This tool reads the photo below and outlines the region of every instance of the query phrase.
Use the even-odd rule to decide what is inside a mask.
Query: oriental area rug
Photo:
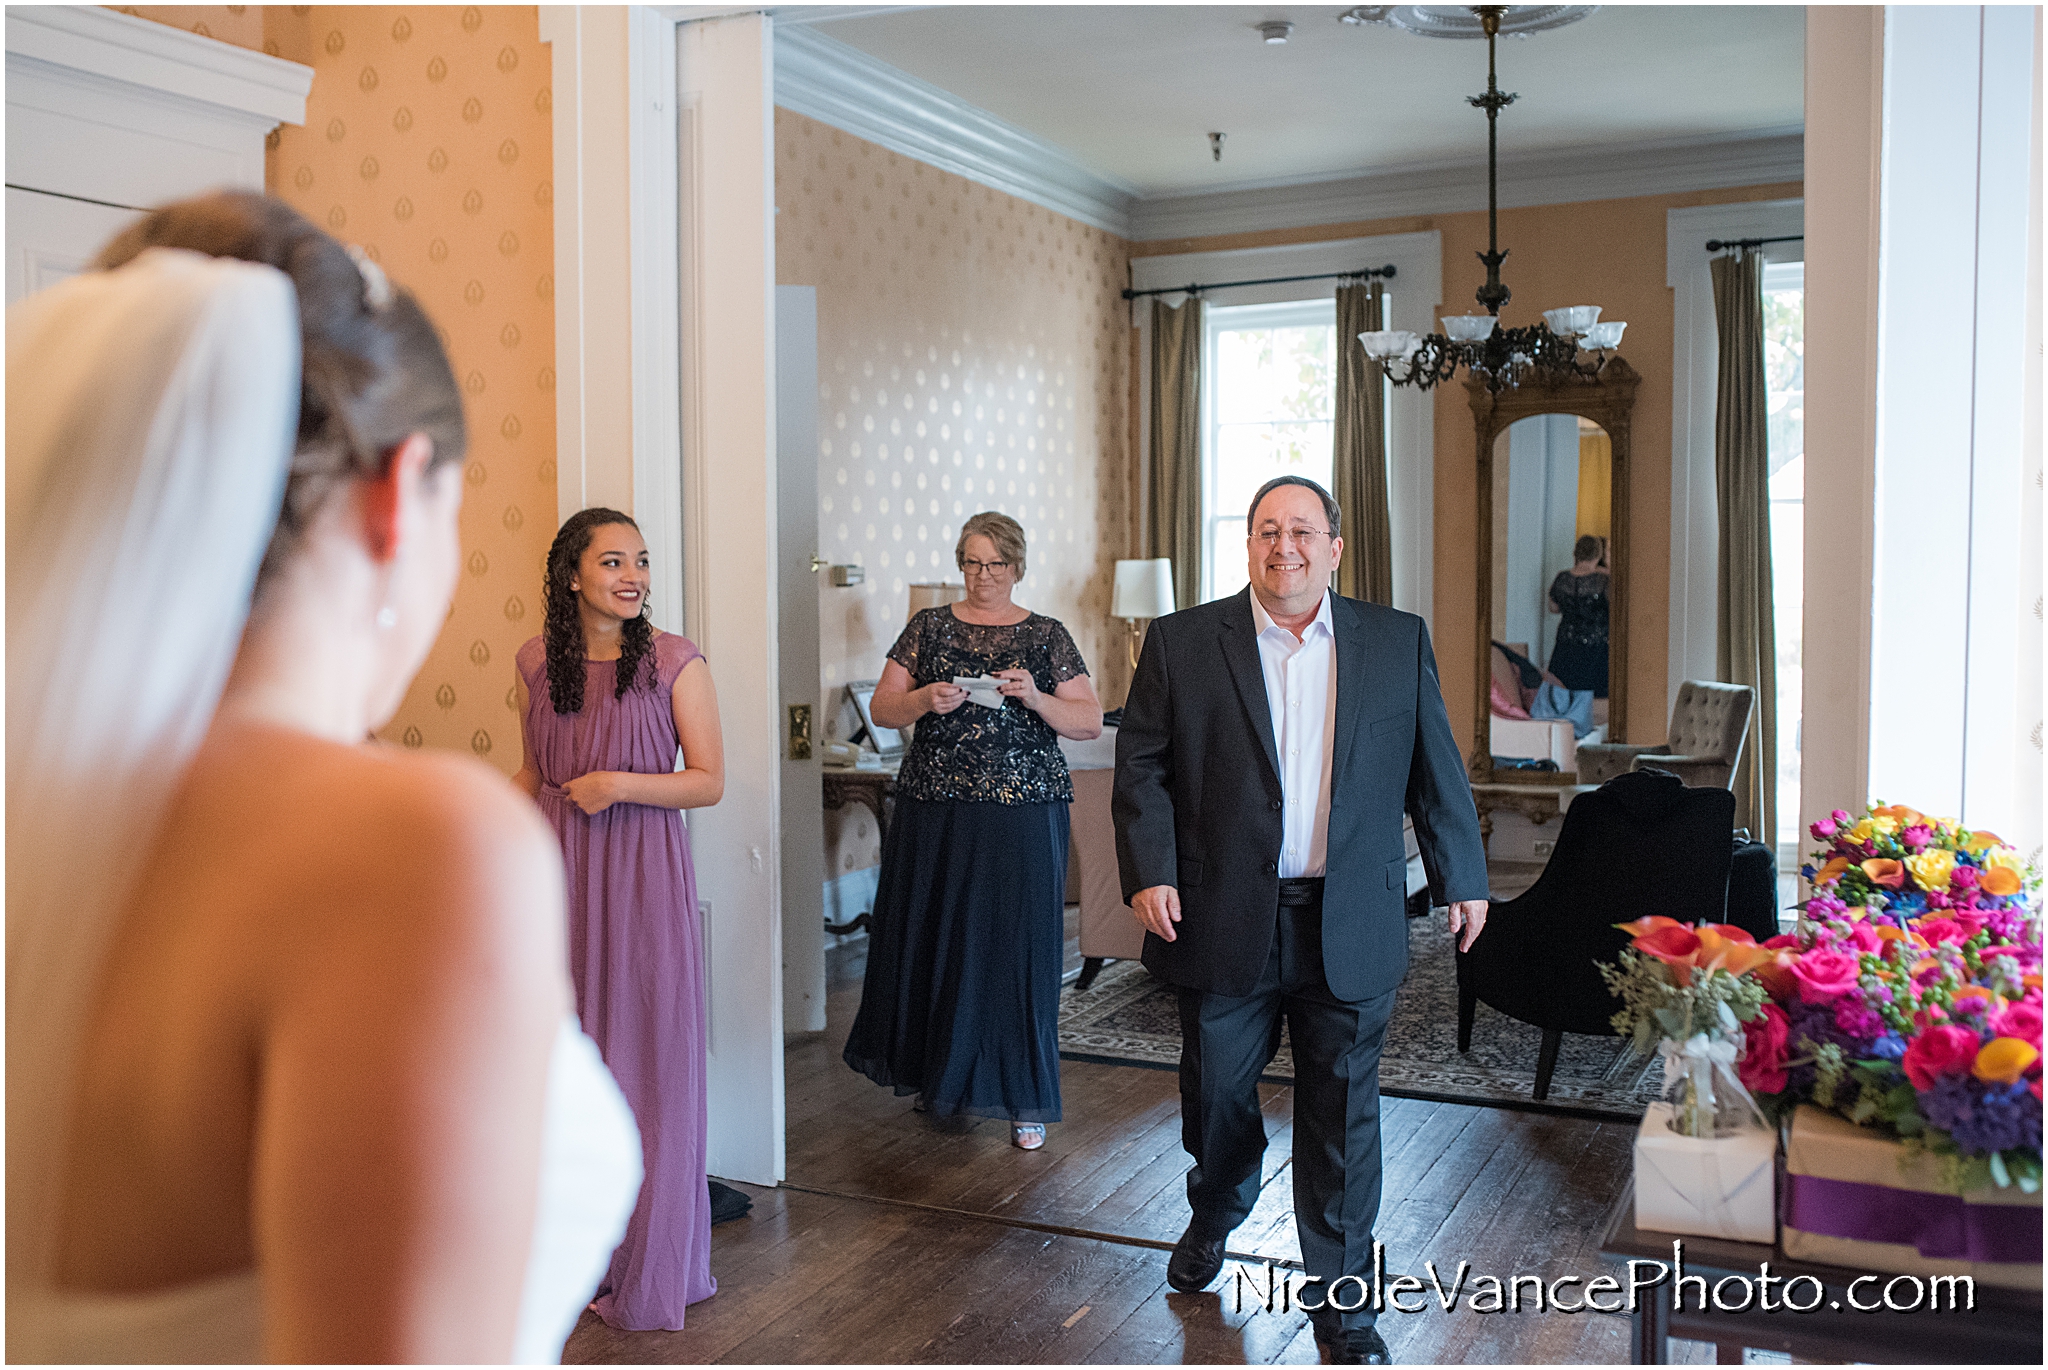
[[[1457,991],[1452,945],[1443,914],[1409,920],[1410,968],[1397,998],[1381,1062],[1381,1091],[1385,1095],[1636,1121],[1659,1095],[1663,1075],[1654,1056],[1637,1055],[1622,1039],[1565,1033],[1546,1101],[1534,1101],[1534,1079],[1542,1032],[1479,1004],[1469,1053],[1459,1053],[1456,1041]],[[1063,990],[1059,1029],[1060,1053],[1066,1059],[1171,1069],[1178,1065],[1180,1038],[1174,990],[1153,978],[1134,960],[1108,964],[1088,991]],[[1292,1084],[1291,1052],[1283,1031],[1281,1046],[1264,1077],[1271,1083]]]

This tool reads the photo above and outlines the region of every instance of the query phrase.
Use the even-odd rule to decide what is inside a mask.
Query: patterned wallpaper
[[[823,591],[822,683],[829,695],[849,679],[874,678],[907,615],[908,584],[959,578],[952,552],[964,517],[988,508],[1008,513],[1026,528],[1029,568],[1017,599],[1067,623],[1100,685],[1114,645],[1108,608],[1112,563],[1123,553],[1126,335],[1124,243],[1112,235],[915,161],[789,111],[776,110],[777,281],[819,289],[820,552],[831,561],[865,566],[863,586]]]
[[[851,721],[840,687],[850,680],[875,678],[907,617],[909,583],[960,579],[952,554],[963,518],[989,508],[1008,513],[1026,529],[1029,567],[1016,599],[1069,627],[1105,699],[1121,699],[1127,675],[1121,625],[1108,616],[1113,562],[1125,553],[1127,513],[1128,318],[1118,292],[1126,283],[1126,244],[1112,235],[899,155],[790,111],[776,110],[777,281],[817,287],[819,335],[819,551],[828,561],[863,565],[864,585],[821,590],[821,671],[829,734],[842,737]],[[873,864],[879,853],[865,809],[827,813],[827,875],[838,877]]]
[[[271,136],[266,185],[344,241],[360,245],[415,294],[442,330],[465,395],[471,437],[461,524],[466,563],[447,626],[384,737],[396,743],[467,749],[509,773],[519,765],[520,740],[512,693],[514,652],[541,625],[540,571],[555,528],[550,65],[533,6],[214,6],[125,10],[254,48],[315,68],[304,127],[284,126]]]

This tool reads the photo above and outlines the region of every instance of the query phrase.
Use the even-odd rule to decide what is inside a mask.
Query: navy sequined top
[[[921,801],[998,803],[1017,805],[1072,801],[1071,780],[1053,727],[1013,698],[996,710],[965,701],[950,714],[927,713],[919,720],[897,778],[896,793]],[[1062,682],[1087,673],[1084,661],[1067,630],[1057,620],[1035,613],[1014,625],[977,625],[959,620],[947,605],[919,611],[891,648],[887,658],[906,668],[916,688],[961,676],[975,677],[1015,668],[1028,669],[1041,693],[1052,694]]]

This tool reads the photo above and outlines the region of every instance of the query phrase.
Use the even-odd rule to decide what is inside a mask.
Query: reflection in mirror
[[[1497,764],[1576,770],[1576,745],[1604,738],[1608,712],[1609,620],[1612,586],[1608,555],[1611,516],[1612,452],[1608,434],[1597,423],[1569,414],[1541,414],[1521,419],[1498,435],[1493,448],[1492,479],[1490,750]]]

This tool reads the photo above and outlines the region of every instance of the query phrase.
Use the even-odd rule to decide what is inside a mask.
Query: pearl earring
[[[375,617],[376,626],[381,630],[389,630],[396,626],[398,616],[393,606],[387,605],[379,610]]]

